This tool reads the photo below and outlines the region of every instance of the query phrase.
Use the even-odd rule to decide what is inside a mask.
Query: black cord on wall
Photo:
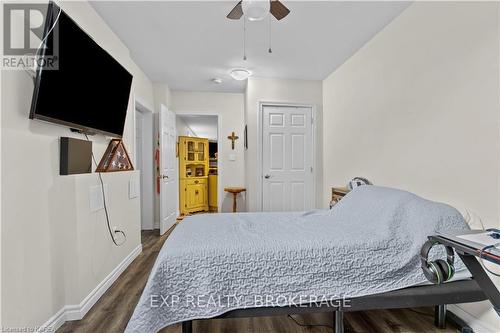
[[[126,235],[124,231],[117,229],[113,232],[110,225],[110,221],[109,216],[106,199],[104,184],[101,173],[96,171],[98,175],[100,181],[103,199],[103,202],[108,231],[111,238],[113,242],[116,246],[120,246],[124,244],[126,241]],[[114,234],[118,234],[122,234],[124,238],[123,242],[119,243],[116,240]],[[92,150],[91,155],[94,164],[97,169],[98,165]],[[90,141],[87,134],[83,133],[87,141]]]

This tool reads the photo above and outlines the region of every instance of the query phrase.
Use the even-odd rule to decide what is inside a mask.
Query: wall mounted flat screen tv
[[[63,125],[90,133],[99,133],[114,137],[121,137],[123,133],[132,81],[132,75],[88,35],[65,13],[55,4],[49,3],[44,30],[44,38],[46,38],[46,47],[40,50],[40,57],[56,56],[56,70],[41,66],[37,69],[34,92],[30,114],[30,119],[38,119]]]

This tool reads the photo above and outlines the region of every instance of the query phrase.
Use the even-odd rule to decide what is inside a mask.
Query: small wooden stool
[[[227,187],[229,188],[224,188],[224,191],[233,194],[233,213],[237,211],[237,195],[242,192],[246,192],[246,188],[240,187]]]

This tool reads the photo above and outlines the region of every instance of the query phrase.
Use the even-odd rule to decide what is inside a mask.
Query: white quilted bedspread
[[[442,230],[468,228],[459,212],[450,206],[426,200],[407,192],[374,186],[362,186],[352,191],[330,211],[279,213],[206,214],[189,217],[179,224],[168,238],[159,254],[144,291],[125,332],[156,332],[167,325],[186,320],[214,317],[230,310],[248,307],[279,306],[367,295],[408,287],[426,281],[420,267],[419,251],[427,236]]]

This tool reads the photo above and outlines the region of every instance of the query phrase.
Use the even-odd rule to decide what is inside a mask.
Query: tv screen
[[[49,3],[44,33],[47,47],[42,50],[41,57],[47,57],[54,54],[56,63],[55,70],[40,66],[37,70],[34,93],[30,113],[30,118],[53,122],[90,133],[95,132],[115,137],[121,137],[123,132],[132,80],[132,75],[104,50],[55,4]]]

